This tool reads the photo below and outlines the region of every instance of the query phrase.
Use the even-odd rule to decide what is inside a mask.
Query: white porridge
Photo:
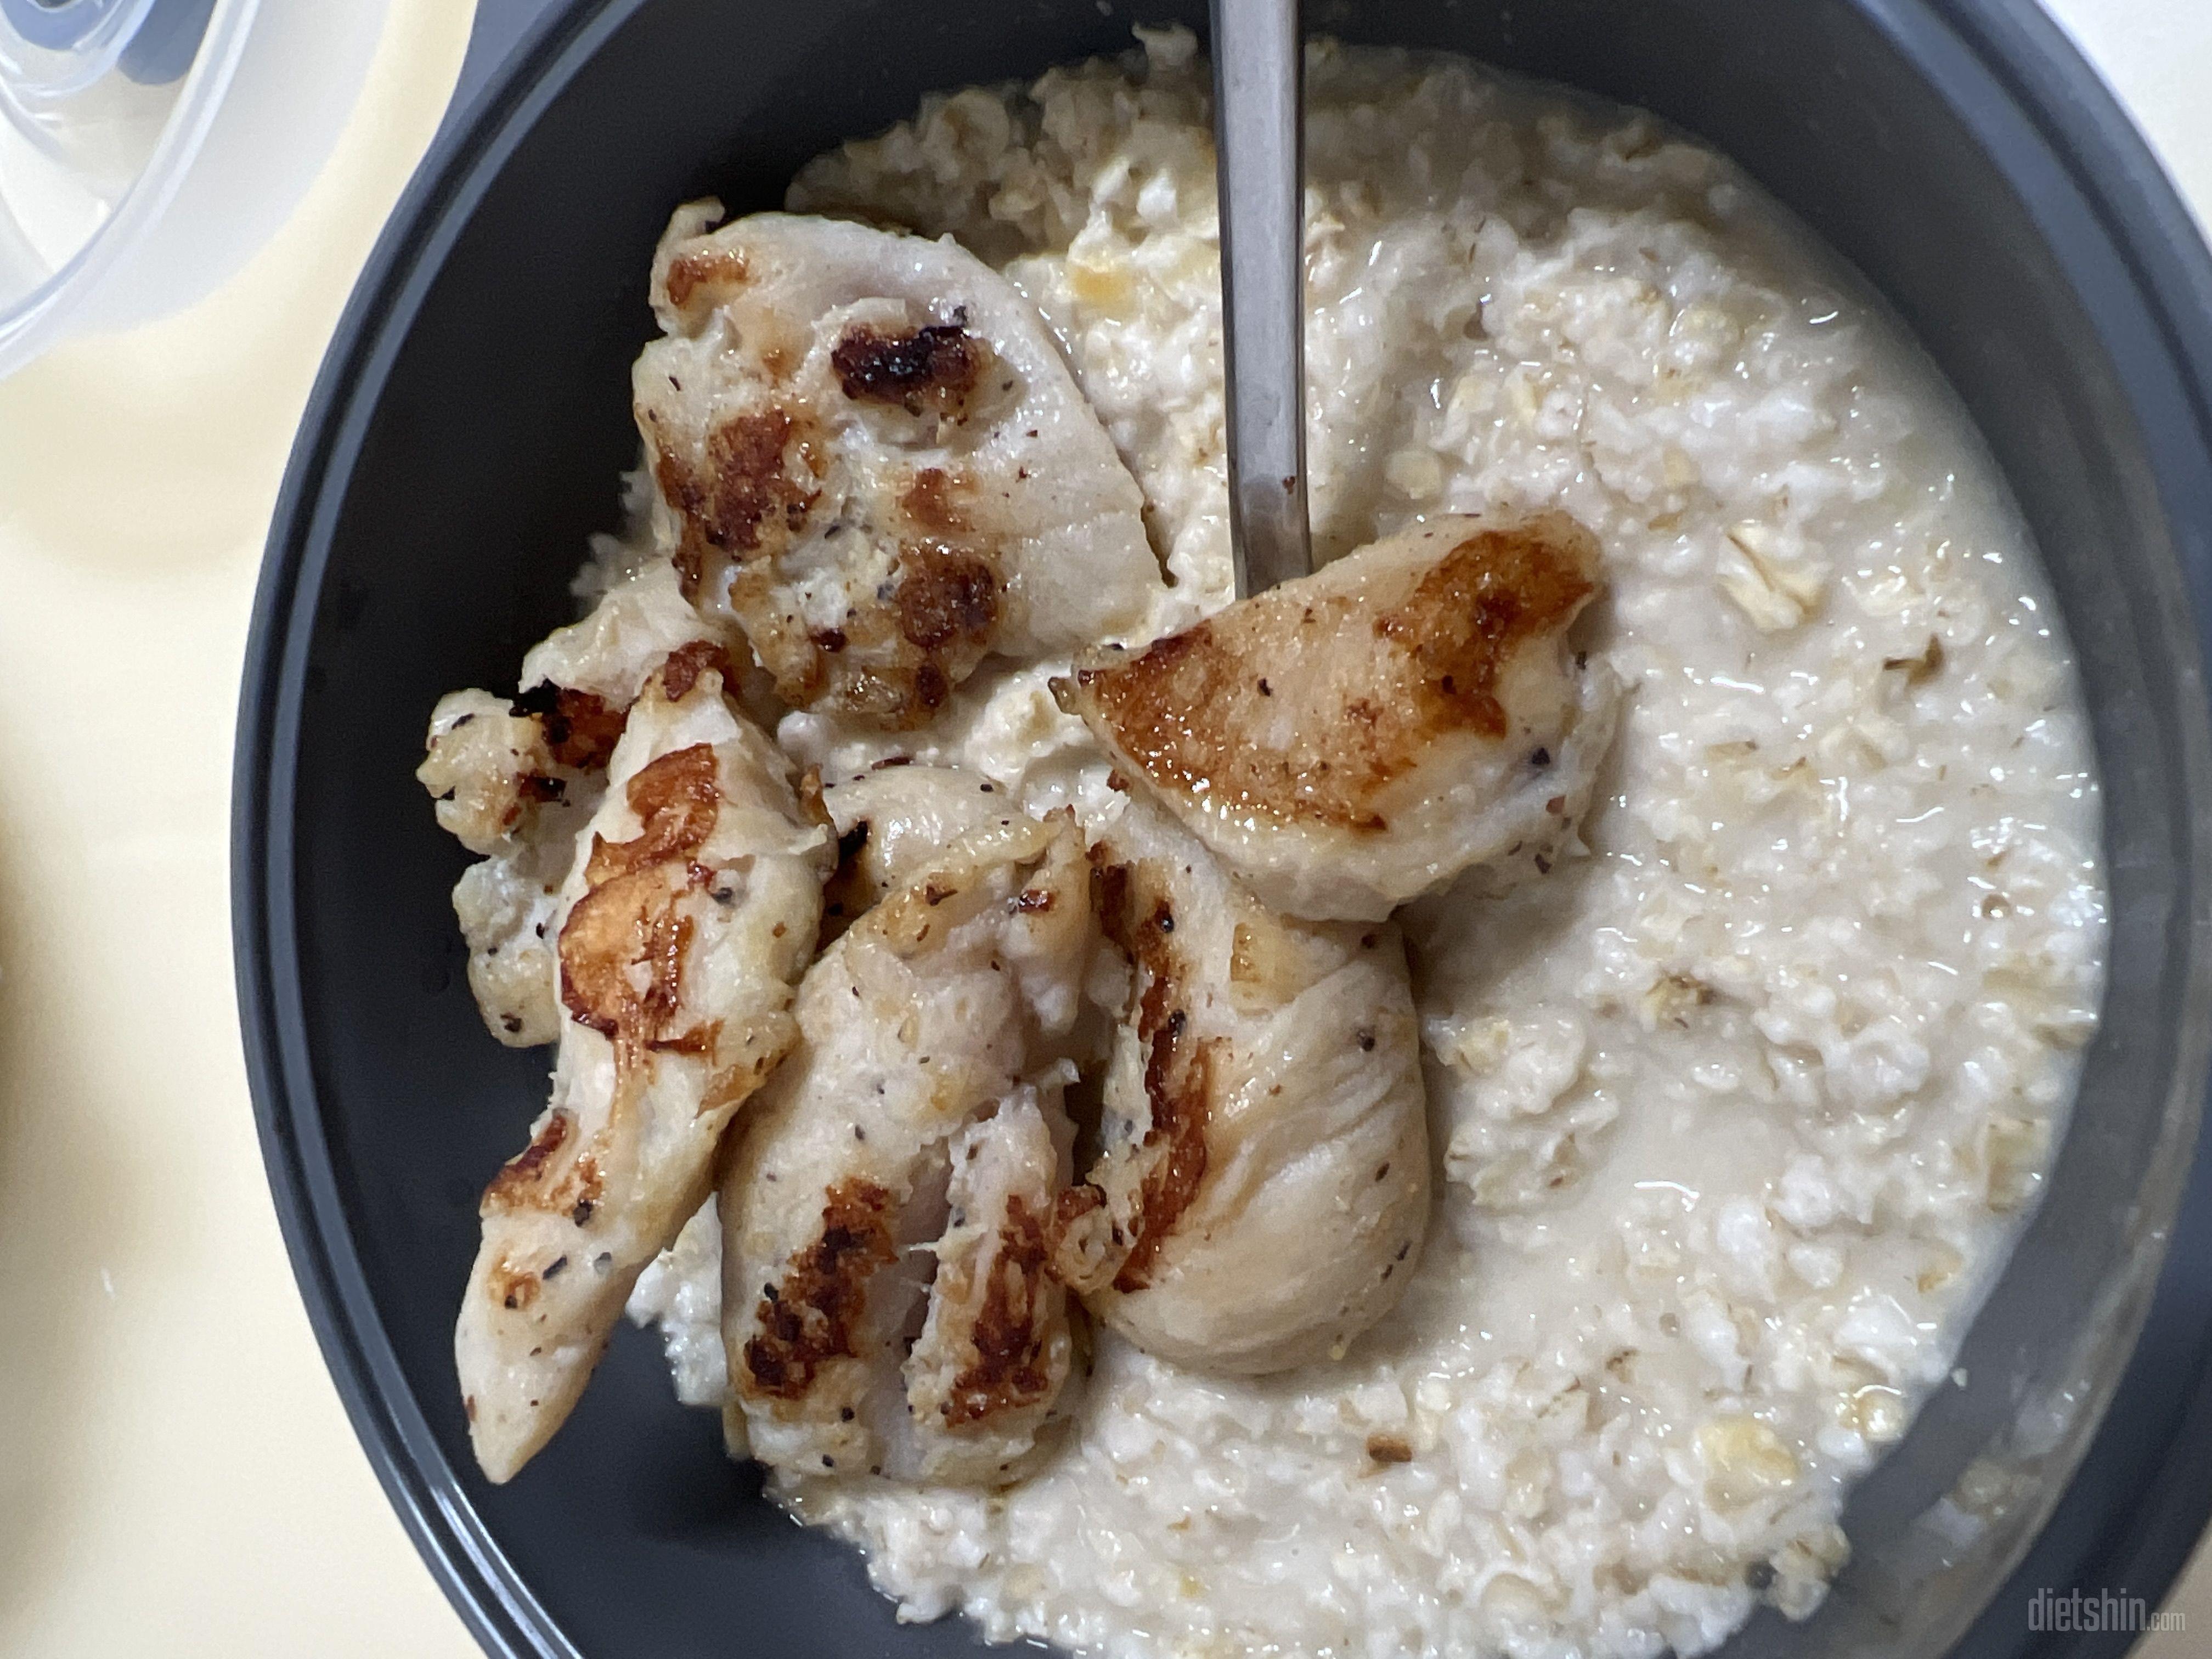
[[[778,1474],[778,1499],[864,1548],[875,1583],[915,1620],[963,1610],[994,1641],[1030,1637],[1119,1659],[1309,1656],[1697,1654],[1719,1644],[1763,1601],[1803,1617],[1847,1556],[1842,1498],[1949,1375],[1963,1327],[2038,1190],[2098,1008],[2104,923],[2094,775],[2064,641],[2022,529],[1964,416],[1896,326],[1727,162],[1654,124],[1446,59],[1318,45],[1309,56],[1309,452],[1317,548],[1335,556],[1437,514],[1564,508],[1598,537],[1607,586],[1587,648],[1628,688],[1610,763],[1572,856],[1501,898],[1465,882],[1407,914],[1437,1173],[1436,1217],[1406,1300],[1335,1359],[1264,1379],[1196,1375],[1101,1334],[1074,1418],[1034,1474],[1003,1491]],[[1208,73],[1187,32],[1146,33],[1133,57],[929,100],[915,121],[816,161],[793,185],[790,206],[951,235],[1003,272],[1040,312],[1144,495],[1145,529],[1173,578],[1138,638],[1178,629],[1230,599]],[[1071,803],[1087,823],[1111,794],[1098,745],[1047,689],[1066,658],[981,667],[916,731],[792,712],[775,731],[783,750],[834,781],[894,757],[965,768],[1037,815]],[[711,1214],[640,1281],[631,1316],[662,1325],[684,1398],[714,1405],[727,1391]]]

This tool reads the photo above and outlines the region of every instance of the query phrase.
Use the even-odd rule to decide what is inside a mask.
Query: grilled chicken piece
[[[1031,307],[1005,280],[956,245],[835,221],[778,214],[750,216],[708,234],[721,208],[702,202],[678,210],[656,254],[651,296],[665,335],[646,348],[634,370],[635,410],[659,491],[655,529],[702,609],[733,617],[789,705],[854,714],[895,728],[924,722],[988,654],[1034,658],[1135,629],[1161,584],[1140,521],[1141,496]]]
[[[1060,1048],[1074,1025],[1095,935],[1080,836],[1065,815],[1045,823],[1011,811],[929,860],[827,950],[805,976],[796,1006],[802,1041],[739,1130],[721,1184],[725,1336],[732,1387],[747,1416],[753,1455],[792,1474],[866,1473],[990,1484],[1014,1478],[1065,1385],[1073,1347],[1063,1295],[1047,1276],[1038,1237],[1059,1185],[1068,1135],[1059,1109]]]
[[[961,836],[1006,816],[1011,806],[1009,794],[980,775],[957,768],[922,764],[884,766],[823,785],[823,802],[838,833],[840,863],[824,894],[824,936],[833,937]]]
[[[1595,538],[1562,513],[1520,519],[1441,518],[1362,549],[1306,577],[1236,604],[1139,653],[1091,652],[1060,691],[1121,766],[1200,837],[1263,902],[1291,915],[1324,919],[1377,919],[1478,863],[1546,872],[1586,806],[1615,723],[1619,683],[1568,647],[1566,633],[1601,583]]]
[[[684,599],[668,561],[651,561],[607,590],[584,620],[556,631],[526,657],[520,696],[511,701],[477,689],[450,694],[434,708],[418,779],[433,795],[439,823],[483,860],[464,872],[453,892],[453,904],[469,952],[468,981],[489,1031],[508,1047],[532,1047],[556,1041],[561,1025],[552,936],[580,828],[599,804],[608,764],[628,709],[647,676],[676,653],[703,661],[720,650],[716,631]]]
[[[551,1104],[533,1127],[531,1146],[492,1182],[482,1200],[483,1240],[456,1328],[456,1359],[478,1461],[494,1481],[507,1480],[556,1431],[581,1392],[637,1276],[705,1200],[721,1131],[797,1038],[789,1003],[814,941],[830,849],[828,828],[804,813],[785,758],[725,697],[723,668],[697,653],[677,653],[646,684],[611,759],[607,796],[590,822],[562,893],[556,948],[562,1016]]]
[[[469,954],[468,981],[488,1030],[507,1046],[527,1047],[554,1042],[560,1026],[550,930],[574,854],[576,833],[598,803],[622,714],[591,696],[547,686],[512,702],[477,689],[449,694],[434,708],[418,779],[434,797],[438,822],[471,850],[488,855],[463,873],[452,897]]]
[[[1055,1269],[1103,1322],[1153,1355],[1199,1370],[1256,1375],[1333,1357],[1394,1306],[1410,1277],[1428,1224],[1430,1175],[1424,1086],[1404,945],[1394,926],[1286,921],[1249,898],[1194,840],[1135,799],[1091,853],[1101,872],[1101,924],[1131,962],[1132,985],[1106,1077],[1099,1161],[1058,1203],[1053,1240]]]

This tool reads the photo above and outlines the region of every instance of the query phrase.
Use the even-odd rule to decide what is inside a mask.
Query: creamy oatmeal
[[[963,1610],[994,1641],[1030,1637],[1121,1659],[1273,1655],[1690,1655],[1716,1646],[1762,1601],[1807,1615],[1850,1548],[1837,1522],[1844,1493],[1949,1376],[1958,1339],[2040,1184],[2097,1010],[2105,928],[2094,771],[2063,636],[2019,520],[1962,413],[1894,323],[1727,162],[1644,118],[1504,79],[1460,60],[1319,45],[1310,52],[1307,199],[1309,441],[1317,550],[1334,556],[1444,514],[1564,511],[1596,535],[1606,586],[1583,639],[1589,668],[1626,688],[1595,800],[1544,876],[1498,894],[1480,869],[1405,911],[1433,1158],[1435,1214],[1405,1299],[1373,1329],[1301,1369],[1249,1380],[1181,1369],[1102,1333],[1088,1385],[1033,1474],[1002,1490],[779,1473],[777,1499],[864,1548],[875,1583],[915,1620]],[[930,100],[915,121],[817,160],[792,185],[790,207],[955,237],[1032,301],[1142,492],[1143,528],[1170,576],[1139,620],[1103,630],[1136,643],[1191,624],[1230,600],[1208,73],[1187,32],[1161,31],[1129,57]],[[781,714],[776,743],[835,789],[889,760],[960,769],[1031,814],[1110,821],[1115,794],[1100,746],[1050,690],[1069,656],[1049,648],[1018,665],[988,659],[906,730],[824,708]],[[639,1281],[631,1316],[661,1326],[684,1399],[716,1405],[728,1390],[710,1212]],[[681,647],[693,629],[647,577],[629,580],[629,641]],[[519,939],[537,902],[526,893],[471,933]],[[645,556],[610,544],[586,581],[593,595]]]

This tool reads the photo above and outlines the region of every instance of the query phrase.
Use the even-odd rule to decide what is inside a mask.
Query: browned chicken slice
[[[732,1385],[747,1415],[753,1455],[795,1475],[859,1474],[1000,1484],[1017,1474],[1060,1401],[1073,1352],[1064,1296],[1046,1272],[1040,1234],[1064,1177],[1070,1135],[1060,1112],[1060,1050],[1077,1018],[1094,938],[1081,838],[1065,815],[1044,823],[1014,811],[932,857],[827,949],[805,976],[795,1008],[803,1040],[740,1129],[722,1182],[724,1328]]]
[[[468,981],[487,1027],[503,1044],[525,1048],[554,1042],[560,1026],[550,932],[573,855],[577,830],[598,804],[623,714],[589,695],[545,685],[512,702],[477,689],[449,694],[434,708],[418,779],[434,797],[438,822],[471,850],[486,855],[463,872],[452,902],[469,951]]]
[[[1291,915],[1375,920],[1474,865],[1498,862],[1545,871],[1587,805],[1613,729],[1620,689],[1612,674],[1570,647],[1567,631],[1601,587],[1600,554],[1595,537],[1564,514],[1517,519],[1441,518],[1366,547],[1307,577],[1236,604],[1139,652],[1096,651],[1081,659],[1062,693],[1122,769],[1205,842],[1261,901]]]
[[[525,659],[522,691],[512,700],[475,689],[441,698],[433,714],[418,779],[433,795],[439,823],[483,859],[462,874],[452,898],[469,953],[468,981],[489,1030],[507,1046],[528,1047],[556,1042],[560,1030],[552,933],[581,826],[600,803],[608,764],[630,704],[647,678],[665,662],[698,663],[723,660],[716,633],[683,598],[667,561],[656,559],[614,583],[582,621],[556,631]]]
[[[721,1131],[796,1039],[791,995],[812,947],[831,851],[827,827],[803,811],[785,757],[725,696],[721,667],[679,652],[647,681],[613,750],[605,798],[586,828],[562,896],[556,931],[561,1022],[551,1104],[534,1126],[529,1148],[499,1172],[482,1200],[483,1240],[456,1326],[456,1361],[477,1459],[494,1481],[507,1480],[559,1428],[584,1387],[636,1278],[706,1199]]]
[[[1103,1322],[1152,1354],[1194,1369],[1245,1374],[1274,1371],[1336,1355],[1395,1304],[1411,1275],[1427,1226],[1430,1178],[1424,1085],[1404,945],[1394,925],[1291,922],[1253,901],[1192,838],[1140,801],[1133,801],[1094,848],[1103,930],[1127,957],[1132,978],[1105,1083],[1100,1154],[1085,1182],[1060,1200],[1053,1235],[1055,1269]]]
[[[1141,525],[1141,496],[1033,309],[1007,282],[957,245],[831,220],[769,213],[740,219],[710,233],[719,204],[679,210],[657,253],[651,295],[665,332],[637,360],[635,409],[659,495],[656,530],[702,608],[734,617],[787,702],[908,727],[926,720],[987,656],[1036,657],[1135,629],[1161,583]]]

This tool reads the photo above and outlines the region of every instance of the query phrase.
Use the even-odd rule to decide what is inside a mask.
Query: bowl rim
[[[321,1126],[299,986],[293,814],[307,650],[345,483],[395,358],[446,253],[519,139],[599,45],[650,0],[520,0],[542,8],[504,57],[479,46],[515,38],[512,3],[488,27],[481,16],[453,107],[388,219],[343,311],[304,410],[270,526],[245,656],[234,756],[231,858],[234,967],[249,1087],[280,1229],[326,1367],[386,1495],[465,1625],[489,1654],[568,1659],[580,1652],[524,1583],[466,1497],[410,1391],[369,1291]],[[1959,86],[1963,62],[2055,156],[2158,333],[2195,422],[2194,451],[2208,460],[2203,520],[2174,526],[2199,649],[2212,659],[2212,252],[2144,141],[2071,40],[2039,7],[2004,0],[1844,0],[1954,106],[1991,111],[1990,89]],[[2212,1517],[2212,1136],[2195,1146],[2148,1311],[2192,1336],[2182,1352],[2136,1353],[2106,1407],[2102,1425],[2004,1587],[1995,1589],[1955,1652],[1995,1655],[2021,1650],[2002,1613],[2019,1587],[2062,1583],[2118,1584],[2158,1605]],[[2148,1417],[2172,1425],[2171,1435],[2092,1492],[2081,1479],[2118,1423]],[[2212,934],[2212,821],[2196,836],[2191,920],[2201,969]],[[2118,1655],[2134,1638],[2106,1632],[2036,1651]],[[2024,159],[1992,151],[1994,161],[2015,185]]]

